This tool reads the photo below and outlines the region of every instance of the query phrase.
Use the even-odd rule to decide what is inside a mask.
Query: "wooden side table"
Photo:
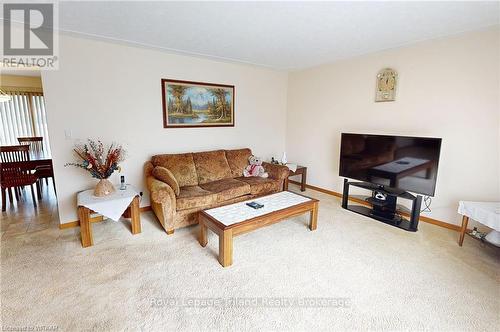
[[[458,213],[462,215],[462,222],[458,242],[459,246],[462,246],[464,240],[465,234],[468,234],[467,229],[469,218],[492,229],[492,231],[486,236],[485,240],[497,246],[494,240],[500,231],[500,202],[488,202],[466,201],[459,201]]]
[[[78,214],[80,223],[81,239],[82,247],[88,247],[93,245],[93,241],[92,226],[90,220],[90,214],[97,212],[83,206],[78,206]],[[131,220],[131,226],[132,234],[136,234],[141,233],[140,211],[139,204],[139,196],[136,196],[131,203],[124,214],[125,218],[126,217],[130,216]]]
[[[307,167],[298,165],[296,171],[294,172],[290,170],[288,176],[285,180],[284,183],[284,188],[283,188],[285,191],[289,189],[288,188],[289,181],[288,177],[292,176],[299,175],[301,175],[301,190],[302,192],[306,190],[306,189],[307,168]]]
[[[78,193],[77,200],[78,215],[80,223],[81,239],[82,247],[88,247],[93,245],[92,226],[90,220],[90,213],[98,213],[116,221],[122,216],[126,218],[131,218],[131,224],[132,234],[136,234],[141,233],[140,212],[139,203],[140,205],[140,197],[137,191],[130,187],[124,190],[118,190],[108,196],[102,197],[97,197],[93,196],[93,190],[89,190]]]

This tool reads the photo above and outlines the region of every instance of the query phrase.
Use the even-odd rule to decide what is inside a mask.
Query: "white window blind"
[[[8,102],[0,103],[0,145],[19,145],[17,137],[23,137],[40,136],[44,138],[43,141],[44,150],[50,152],[50,148],[48,134],[47,117],[45,107],[44,98],[42,93],[14,92],[6,92],[13,98]]]

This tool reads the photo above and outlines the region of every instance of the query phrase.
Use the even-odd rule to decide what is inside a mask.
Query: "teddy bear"
[[[248,160],[249,160],[249,165],[244,169],[243,174],[246,177],[252,177],[250,176],[266,178],[268,177],[268,173],[267,173],[262,165],[262,159],[253,155],[251,155]]]

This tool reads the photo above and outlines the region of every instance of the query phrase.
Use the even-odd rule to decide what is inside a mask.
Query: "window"
[[[44,100],[43,93],[22,92],[5,92],[13,98],[8,102],[0,103],[0,145],[19,145],[17,137],[38,136],[43,137],[44,150],[50,152],[48,132],[47,119]]]

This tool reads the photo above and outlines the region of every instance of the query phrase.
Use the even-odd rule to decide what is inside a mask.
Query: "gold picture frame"
[[[175,80],[161,79],[162,91],[162,99],[164,128],[209,127],[234,127],[234,93],[235,87],[231,85]]]
[[[393,69],[389,68],[384,68],[378,72],[376,82],[376,93],[375,102],[382,102],[395,101],[396,93],[396,89],[398,80],[398,76],[397,72]]]

